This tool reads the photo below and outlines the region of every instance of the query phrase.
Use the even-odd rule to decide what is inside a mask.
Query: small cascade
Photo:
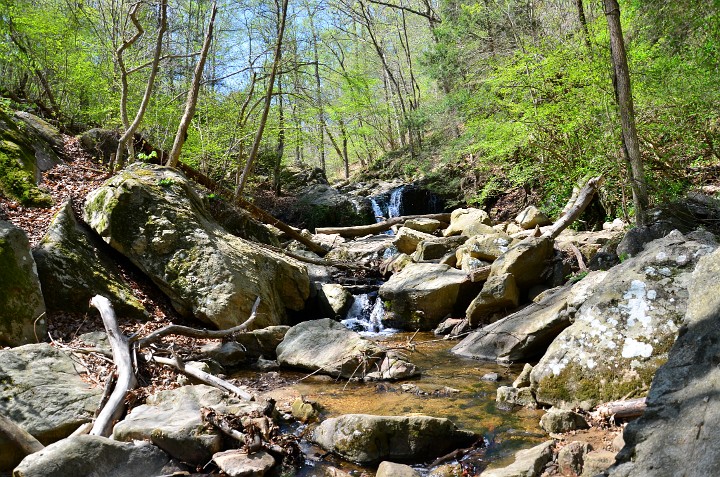
[[[375,222],[379,222],[383,221],[385,217],[385,213],[375,197],[370,197],[370,200],[374,216],[375,216]]]
[[[383,327],[382,320],[386,314],[382,300],[378,297],[377,292],[373,292],[365,294],[355,295],[353,304],[347,313],[345,319],[340,322],[352,330],[357,332],[364,336],[384,335],[396,333],[397,330]]]
[[[390,200],[388,206],[388,217],[398,217],[402,215],[402,211],[403,193],[406,186],[402,186],[394,190],[393,190],[390,196]]]

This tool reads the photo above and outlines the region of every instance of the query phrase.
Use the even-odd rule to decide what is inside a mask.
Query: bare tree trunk
[[[282,78],[280,75],[278,78],[278,141],[276,149],[275,161],[273,175],[273,189],[276,195],[280,196],[281,190],[281,184],[280,177],[283,155],[284,155],[285,141],[284,108],[282,82]]]
[[[275,49],[273,62],[268,80],[268,85],[266,94],[264,107],[253,145],[235,193],[236,200],[240,197],[249,177],[253,164],[256,159],[258,153],[269,111],[278,67],[281,59],[282,45],[286,21],[288,5],[288,0],[283,0],[279,19],[280,25],[278,29],[278,36]]]
[[[117,150],[115,157],[115,164],[110,165],[112,170],[116,163],[118,167],[124,166],[124,158],[125,150],[130,143],[130,152],[133,153],[132,149],[132,145],[134,134],[142,121],[151,97],[161,57],[163,38],[167,28],[167,0],[161,0],[159,26],[157,32],[156,41],[151,68],[150,74],[142,100],[135,117],[132,123],[127,126],[125,131],[120,137]],[[126,84],[128,72],[124,71],[122,75]],[[125,98],[125,109],[126,107],[126,96]],[[133,8],[136,11],[135,5]]]
[[[195,112],[199,91],[203,71],[212,40],[213,34],[214,23],[217,11],[217,4],[214,2],[211,8],[211,14],[201,53],[195,68],[193,76],[192,85],[188,93],[184,113],[180,121],[173,145],[166,164],[172,167],[176,167],[179,160],[180,153],[186,139],[188,128]]]
[[[636,224],[640,226],[646,224],[646,211],[649,203],[643,165],[640,153],[639,142],[637,134],[629,71],[620,19],[620,10],[617,0],[603,0],[604,8],[610,34],[611,54],[616,80],[615,84],[618,106],[620,113],[623,136],[630,166],[632,188],[635,211]]]
[[[24,429],[8,418],[0,414],[0,436],[4,437],[17,446],[23,454],[25,456],[38,452],[45,447],[34,437]]]
[[[319,130],[318,133],[319,138],[318,151],[320,158],[321,169],[326,173],[325,140],[324,136],[325,130],[325,119],[323,101],[321,89],[321,83],[319,63],[318,38],[314,23],[314,17],[308,4],[308,17],[311,34],[313,41],[314,69],[316,92],[316,105],[318,109],[317,117]]]
[[[592,48],[590,40],[590,34],[588,28],[585,14],[584,9],[583,0],[575,0],[578,15],[578,19],[580,24],[583,31],[583,36],[585,44],[589,54],[592,55]]]

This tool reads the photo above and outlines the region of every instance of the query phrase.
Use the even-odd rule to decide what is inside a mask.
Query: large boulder
[[[491,275],[502,275],[506,273],[510,273],[514,276],[518,286],[522,288],[537,284],[543,282],[543,275],[548,266],[548,261],[554,256],[553,240],[547,237],[529,237],[514,245],[501,255],[493,262],[491,270]]]
[[[497,275],[491,276],[486,280],[480,293],[471,303],[468,308],[466,314],[466,318],[472,327],[476,327],[482,323],[488,323],[493,321],[490,316],[494,313],[503,310],[517,308],[520,296],[514,276],[508,273],[502,275]]]
[[[393,241],[393,243],[399,252],[409,254],[414,253],[419,243],[425,240],[433,239],[432,235],[406,227],[401,227],[398,232]]]
[[[13,116],[23,122],[26,127],[26,131],[32,132],[35,136],[43,141],[57,154],[48,154],[47,150],[43,151],[36,151],[36,155],[41,155],[38,158],[41,170],[47,170],[57,165],[60,161],[58,156],[64,152],[64,141],[61,133],[57,128],[43,119],[31,113],[23,111],[15,111]]]
[[[388,247],[392,245],[393,236],[388,235],[374,235],[353,240],[343,243],[335,247],[326,255],[326,259],[352,262],[367,266],[376,265],[380,262]]]
[[[617,457],[617,464],[607,472],[610,477],[627,477],[639,475],[650,475],[661,477],[681,475],[692,477],[716,475],[720,464],[720,449],[716,444],[720,426],[720,400],[716,399],[720,386],[720,369],[717,364],[720,353],[720,295],[717,289],[717,278],[720,271],[720,249],[701,259],[690,280],[687,310],[681,334],[670,351],[667,363],[658,369],[648,395],[644,415],[629,424],[624,432],[625,446]]]
[[[473,258],[491,262],[495,261],[498,257],[507,252],[513,243],[513,239],[506,234],[502,233],[487,234],[477,235],[470,238],[464,243],[463,251]],[[457,260],[461,260],[460,255]],[[458,251],[459,254],[463,252]]]
[[[6,345],[15,346],[45,339],[46,333],[46,323],[43,317],[45,310],[45,305],[38,277],[35,263],[31,254],[27,236],[23,231],[9,222],[0,221],[0,345]]]
[[[341,193],[336,189],[326,184],[314,184],[306,187],[298,193],[298,201],[291,210],[287,210],[281,217],[286,217],[290,223],[301,225],[311,231],[318,227],[337,226],[347,226],[360,225],[373,221],[368,214],[361,213],[349,196]]]
[[[46,445],[68,436],[82,424],[90,421],[100,402],[101,389],[92,388],[82,380],[81,375],[85,371],[69,353],[60,351],[47,344],[33,344],[0,351],[0,413],[13,421],[40,441]],[[0,435],[0,470],[10,469],[20,461],[24,455],[10,442]]]
[[[479,475],[482,477],[531,477],[541,475],[544,468],[553,458],[553,451],[555,446],[555,442],[550,440],[529,449],[522,450],[516,453],[514,462],[509,466],[502,468],[486,470]]]
[[[537,226],[544,226],[552,224],[551,220],[541,211],[536,207],[531,205],[522,211],[520,213],[514,220],[525,230],[534,228]]]
[[[52,197],[37,187],[41,180],[41,172],[45,171],[62,162],[55,152],[46,140],[19,118],[11,116],[0,109],[0,193],[16,200],[28,206],[46,207],[52,205]]]
[[[125,443],[98,436],[80,435],[61,440],[27,457],[13,470],[13,477],[59,477],[78,476],[129,477],[153,477],[170,473],[177,468],[169,467],[170,459],[162,450],[146,442]]]
[[[468,238],[464,236],[453,236],[449,237],[435,237],[424,240],[417,245],[414,256],[415,260],[419,262],[423,261],[438,260],[457,250]]]
[[[452,211],[451,216],[451,222],[448,228],[444,229],[443,236],[462,235],[470,236],[482,233],[492,233],[491,221],[489,216],[484,210],[471,208],[465,209],[457,209]]]
[[[547,292],[541,299],[514,313],[493,323],[475,331],[466,337],[451,350],[454,354],[484,360],[496,360],[500,362],[526,362],[540,358],[555,338],[572,323],[578,308],[589,296],[595,284],[601,281],[605,276],[604,272],[594,272],[578,282]]]
[[[666,361],[669,350],[676,338],[686,310],[690,277],[699,258],[716,248],[705,241],[694,240],[675,231],[665,237],[652,242],[637,256],[613,268],[597,286],[579,310],[572,325],[564,330],[553,342],[546,353],[530,374],[538,402],[563,407],[586,407],[640,393],[649,385],[658,367]]]
[[[371,378],[388,379],[400,379],[419,374],[419,370],[413,365],[398,358],[373,342],[363,338],[359,334],[328,318],[301,323],[291,328],[277,349],[277,361],[282,365],[304,369],[310,371],[318,371],[332,376],[346,378],[365,378],[372,372]],[[380,375],[373,374],[380,368]]]
[[[223,437],[217,429],[206,426],[201,415],[201,408],[210,408],[219,413],[241,416],[254,412],[262,412],[263,405],[255,402],[243,401],[230,397],[219,389],[202,384],[183,386],[177,389],[159,392],[149,397],[146,404],[134,408],[130,414],[113,428],[113,439],[120,441],[148,440],[172,456],[180,460],[194,464],[205,464],[222,448]]]
[[[323,421],[314,431],[313,440],[326,450],[337,453],[344,458],[362,465],[374,465],[384,460],[412,462],[424,461],[446,453],[451,450],[469,444],[476,436],[471,432],[460,430],[448,419],[417,415],[411,416],[379,416],[359,414],[349,414]]]
[[[294,310],[302,309],[309,294],[309,281],[306,268],[297,262],[270,251],[262,249],[245,240],[230,234],[212,220],[189,181],[177,170],[166,167],[134,163],[88,195],[84,209],[84,219],[107,243],[126,256],[153,280],[170,298],[177,311],[186,316],[190,315],[221,328],[230,328],[246,320],[256,299],[260,298],[258,317],[252,326],[257,328],[285,323],[287,308]]]
[[[466,307],[482,286],[480,283],[472,283],[466,273],[443,264],[421,263],[410,263],[379,288],[379,296],[388,303],[388,308],[391,312],[388,322],[391,326],[409,329],[433,330],[450,313],[464,314]]]
[[[117,266],[107,253],[105,244],[77,221],[70,202],[66,202],[53,219],[45,235],[33,253],[43,291],[47,310],[84,313],[89,311],[89,300],[96,295],[101,295],[110,299],[120,316],[145,317],[146,312],[141,302],[134,296],[131,288],[124,279]]]

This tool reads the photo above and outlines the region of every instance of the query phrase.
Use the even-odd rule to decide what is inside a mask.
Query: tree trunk
[[[373,224],[367,225],[344,227],[332,227],[316,228],[316,234],[338,234],[346,238],[350,238],[362,236],[370,234],[376,234],[388,230],[394,225],[403,223],[407,220],[419,218],[428,218],[438,220],[442,222],[450,222],[450,213],[435,214],[415,215],[394,217],[384,221]]]
[[[646,211],[649,203],[643,165],[640,154],[639,143],[636,127],[630,77],[620,19],[620,10],[617,0],[603,0],[604,7],[610,35],[611,54],[616,80],[615,85],[617,101],[620,114],[623,137],[628,156],[635,211],[636,224],[640,226],[646,224]]]
[[[180,156],[181,151],[187,136],[187,131],[195,112],[199,91],[203,71],[212,40],[215,17],[217,12],[217,6],[214,2],[211,8],[211,14],[207,30],[199,59],[194,70],[192,84],[187,97],[184,113],[180,121],[178,128],[170,154],[166,164],[172,167],[176,167]]]
[[[590,34],[588,28],[585,14],[584,9],[583,0],[575,0],[576,7],[578,15],[578,19],[582,29],[583,34],[583,38],[587,48],[590,55],[592,54],[592,48],[590,40]]]
[[[268,80],[268,85],[266,93],[264,107],[256,135],[247,161],[235,193],[236,201],[240,197],[249,177],[253,164],[256,159],[262,139],[271,103],[276,75],[279,64],[281,60],[283,38],[285,29],[288,4],[288,0],[283,0],[282,6],[280,10],[278,33],[273,62]]]
[[[273,175],[273,189],[276,195],[279,196],[281,192],[281,184],[280,177],[283,155],[284,155],[285,141],[284,108],[283,99],[282,79],[279,75],[278,80],[278,140],[276,150],[275,161]]]

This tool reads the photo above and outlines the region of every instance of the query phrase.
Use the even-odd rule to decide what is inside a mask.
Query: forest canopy
[[[288,164],[299,163],[324,169],[330,178],[362,176],[422,178],[439,191],[460,190],[468,203],[481,205],[499,193],[518,186],[536,191],[549,213],[560,209],[579,180],[602,173],[606,179],[602,200],[608,214],[632,214],[632,201],[613,80],[608,24],[601,0],[467,0],[219,0],[212,39],[199,82],[197,106],[191,115],[180,160],[233,188],[238,182],[260,131],[252,182],[273,181]],[[126,1],[122,0],[0,0],[0,92],[3,108],[32,110],[73,134],[92,127],[125,128],[147,96],[147,110],[137,126],[146,139],[166,151],[172,148],[211,18],[211,0]],[[671,198],[710,179],[706,171],[720,160],[720,6],[716,0],[624,0],[619,2],[631,80],[640,149],[652,201]],[[158,64],[153,88],[147,93],[155,58]],[[128,119],[120,113],[125,89]],[[266,126],[259,129],[267,105]]]

